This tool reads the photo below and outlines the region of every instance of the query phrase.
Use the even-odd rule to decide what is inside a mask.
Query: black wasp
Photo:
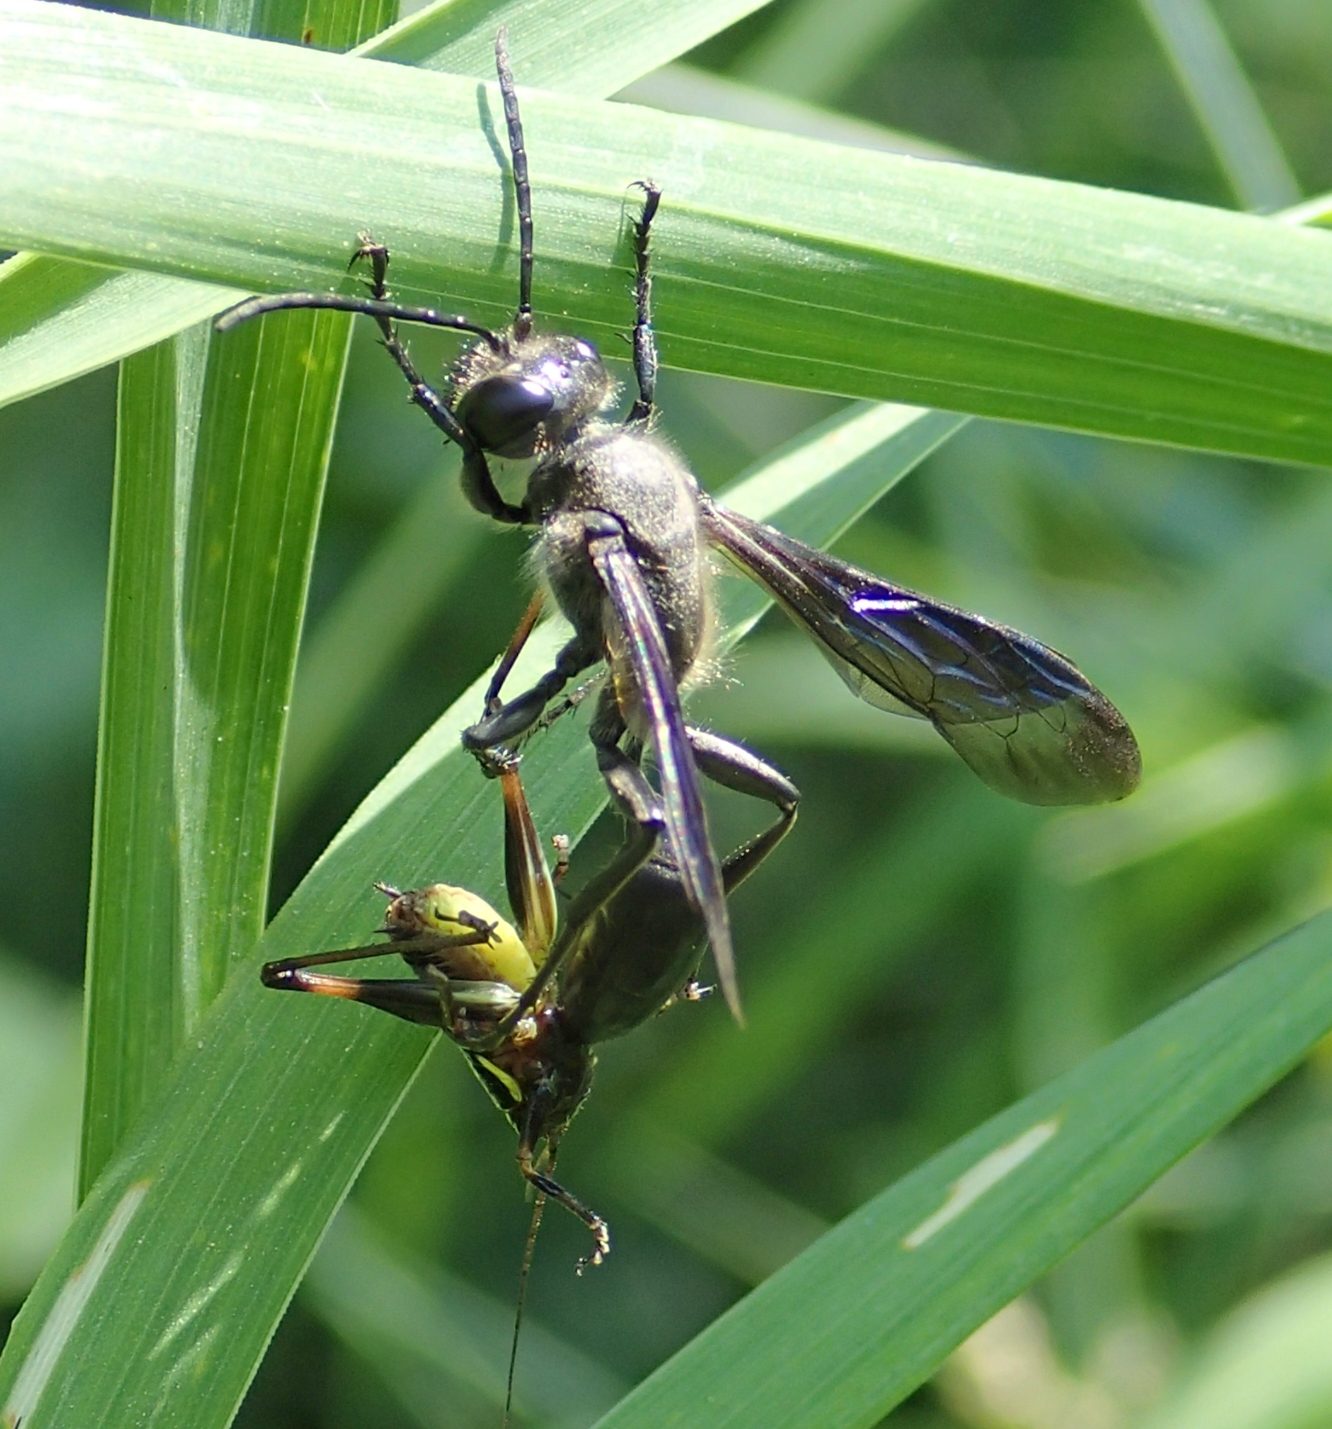
[[[593,1250],[583,1263],[599,1264],[610,1248],[607,1223],[552,1177],[559,1142],[590,1088],[595,1044],[621,1035],[655,1015],[692,984],[705,931],[669,855],[658,848],[657,830],[631,823],[622,854],[579,891],[557,931],[554,888],[514,759],[496,764],[504,800],[506,885],[516,928],[476,894],[442,883],[407,892],[377,884],[391,899],[382,928],[390,941],[268,963],[261,971],[266,986],[358,1001],[411,1022],[442,1028],[464,1052],[487,1092],[518,1131],[518,1169],[531,1184],[579,1218],[593,1234]],[[720,874],[726,894],[752,873],[790,829],[793,808],[725,860]],[[386,954],[401,955],[413,971],[413,978],[363,979],[311,972],[321,965]],[[522,1004],[544,966],[560,969],[527,1007]]]
[[[1121,798],[1139,781],[1140,757],[1133,734],[1115,707],[1063,656],[1025,635],[889,583],[718,505],[701,491],[681,458],[653,429],[657,358],[650,311],[649,235],[661,194],[650,182],[634,229],[635,309],[632,349],[637,396],[622,420],[607,415],[618,394],[595,347],[582,338],[536,331],[530,299],[533,261],[531,191],[516,93],[503,30],[496,39],[496,64],[508,135],[520,239],[519,302],[510,327],[497,333],[467,319],[389,300],[386,248],[363,236],[352,261],[370,264],[369,296],[299,293],[254,299],[222,316],[219,329],[272,310],[307,307],[343,310],[373,316],[417,403],[462,452],[462,490],[474,507],[498,521],[535,527],[534,565],[574,632],[547,674],[514,700],[501,700],[503,682],[540,606],[538,596],[490,684],[484,717],[462,737],[480,755],[523,737],[567,683],[603,659],[610,670],[589,727],[598,763],[620,810],[642,828],[662,826],[686,897],[701,914],[727,1001],[739,1009],[722,872],[708,832],[698,773],[771,802],[789,816],[799,797],[795,787],[742,747],[685,722],[678,692],[707,644],[711,607],[706,547],[711,545],[767,588],[819,647],[856,695],[881,707],[927,719],[986,783],[1003,794],[1037,804],[1093,803]],[[471,333],[442,394],[417,373],[397,331],[404,321]],[[536,459],[522,499],[512,504],[498,491],[489,466],[490,457]],[[659,769],[660,796],[638,768],[646,744]]]

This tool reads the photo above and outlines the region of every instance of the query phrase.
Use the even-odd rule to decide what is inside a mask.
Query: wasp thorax
[[[584,339],[563,335],[535,336],[508,340],[497,349],[478,342],[464,353],[455,372],[453,411],[459,422],[482,450],[506,458],[528,458],[572,433],[606,409],[615,396],[615,387],[595,346]]]

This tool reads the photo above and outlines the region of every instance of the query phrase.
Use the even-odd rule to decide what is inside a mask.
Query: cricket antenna
[[[531,192],[524,138],[516,92],[507,47],[507,27],[501,27],[497,33],[495,43],[496,70],[503,103],[511,160],[516,209],[518,214],[520,249],[519,302],[513,324],[514,336],[520,340],[530,333],[533,321],[531,295],[534,256]]]
[[[520,1332],[531,1268],[533,1261],[536,1241],[546,1203],[545,1193],[537,1192],[525,1244],[521,1266],[506,1384],[506,1394],[501,1429],[508,1429],[510,1422]]]

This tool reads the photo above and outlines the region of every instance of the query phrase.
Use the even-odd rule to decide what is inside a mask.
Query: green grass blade
[[[341,315],[303,314],[296,324],[264,323],[210,362],[214,338],[207,324],[134,357],[122,367],[111,560],[107,605],[85,1002],[86,1062],[79,1189],[86,1193],[217,994],[233,962],[250,948],[264,926],[278,773],[314,541],[351,324]],[[376,18],[359,0],[333,0],[299,17],[344,37]]]
[[[672,364],[873,398],[898,398],[982,414],[1284,460],[1332,460],[1332,250],[1323,236],[1277,222],[1122,193],[840,148],[693,119],[534,94],[523,98],[529,149],[538,175],[539,306],[593,337],[612,341],[623,325],[626,184],[649,169],[668,194],[656,235],[659,328]],[[405,301],[435,301],[496,321],[512,307],[513,260],[496,263],[495,234],[510,242],[504,169],[478,119],[494,126],[494,90],[479,95],[475,82],[189,31],[164,33],[143,21],[3,1],[11,40],[0,60],[0,137],[9,158],[0,178],[0,239],[114,265],[143,264],[235,289],[341,285],[356,228],[367,221],[394,244],[396,290]]]
[[[524,83],[588,97],[606,97],[641,75],[661,66],[767,2],[763,0],[680,0],[646,10],[625,0],[579,0],[577,5],[485,0],[464,5],[441,0],[367,41],[355,54],[490,79],[494,73],[493,38],[501,23],[522,39]],[[217,311],[222,301],[214,288],[147,272],[113,273],[38,254],[24,254],[20,262],[0,265],[0,404],[22,398],[120,358]]]
[[[292,696],[293,722],[284,756],[279,802],[279,826],[291,824],[336,759],[343,742],[365,717],[375,695],[404,668],[412,645],[448,605],[448,594],[459,591],[458,580],[469,556],[494,535],[485,522],[459,523],[445,543],[440,541],[439,516],[457,481],[456,464],[444,459],[409,497],[380,542],[370,550],[304,641]],[[404,582],[403,571],[413,571],[412,581]]]
[[[1222,1321],[1190,1357],[1174,1390],[1136,1422],[1135,1429],[1306,1429],[1332,1421],[1332,1362],[1327,1354],[1327,1327],[1332,1317],[1332,1257],[1325,1252],[1264,1287]]]
[[[472,0],[442,0],[401,20],[359,50],[358,54],[430,70],[490,78],[494,71],[494,38],[501,25],[508,27],[511,49],[522,51],[523,83],[560,92],[605,97],[676,58],[768,4],[771,0],[675,0],[671,5],[645,6],[634,0]]]
[[[784,6],[772,24],[742,55],[737,72],[752,85],[803,98],[829,99],[855,79],[860,63],[890,44],[897,32],[912,22],[925,0],[884,0],[872,6],[842,3],[831,6],[824,0],[799,0]]]
[[[1294,204],[1301,195],[1300,186],[1226,36],[1207,0],[1138,0],[1168,60],[1234,194],[1242,206],[1262,212]]]
[[[715,1323],[600,1422],[607,1427],[695,1425],[703,1412],[709,1425],[873,1425],[923,1382],[953,1347],[1293,1066],[1332,1025],[1332,915],[1324,915],[1279,940],[952,1146],[867,1205]]]
[[[154,342],[165,340],[216,311],[217,292],[208,286],[140,271],[113,272],[64,259],[26,252],[0,265],[0,404],[26,397],[60,384]]]
[[[266,323],[209,368],[212,335],[205,327],[130,360],[122,376],[119,454],[105,653],[87,990],[88,1063],[81,1176],[85,1191],[216,995],[234,958],[250,949],[263,926],[280,753],[347,336],[346,319],[304,314],[296,324]]]

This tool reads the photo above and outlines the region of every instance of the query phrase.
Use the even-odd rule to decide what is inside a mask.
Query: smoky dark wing
[[[761,584],[812,638],[854,694],[878,707],[928,719],[973,771],[997,792],[1035,805],[1096,803],[1123,798],[1138,784],[1141,758],[1133,734],[1119,711],[1062,655],[1028,636],[895,585],[711,502],[703,516],[711,540],[733,562]]]
[[[735,1016],[740,1016],[738,990],[722,873],[710,837],[697,769],[688,739],[674,673],[652,601],[637,564],[621,537],[601,536],[588,543],[591,560],[612,602],[650,729],[651,741],[658,767],[669,842],[687,898],[699,911],[711,946],[722,991]]]

